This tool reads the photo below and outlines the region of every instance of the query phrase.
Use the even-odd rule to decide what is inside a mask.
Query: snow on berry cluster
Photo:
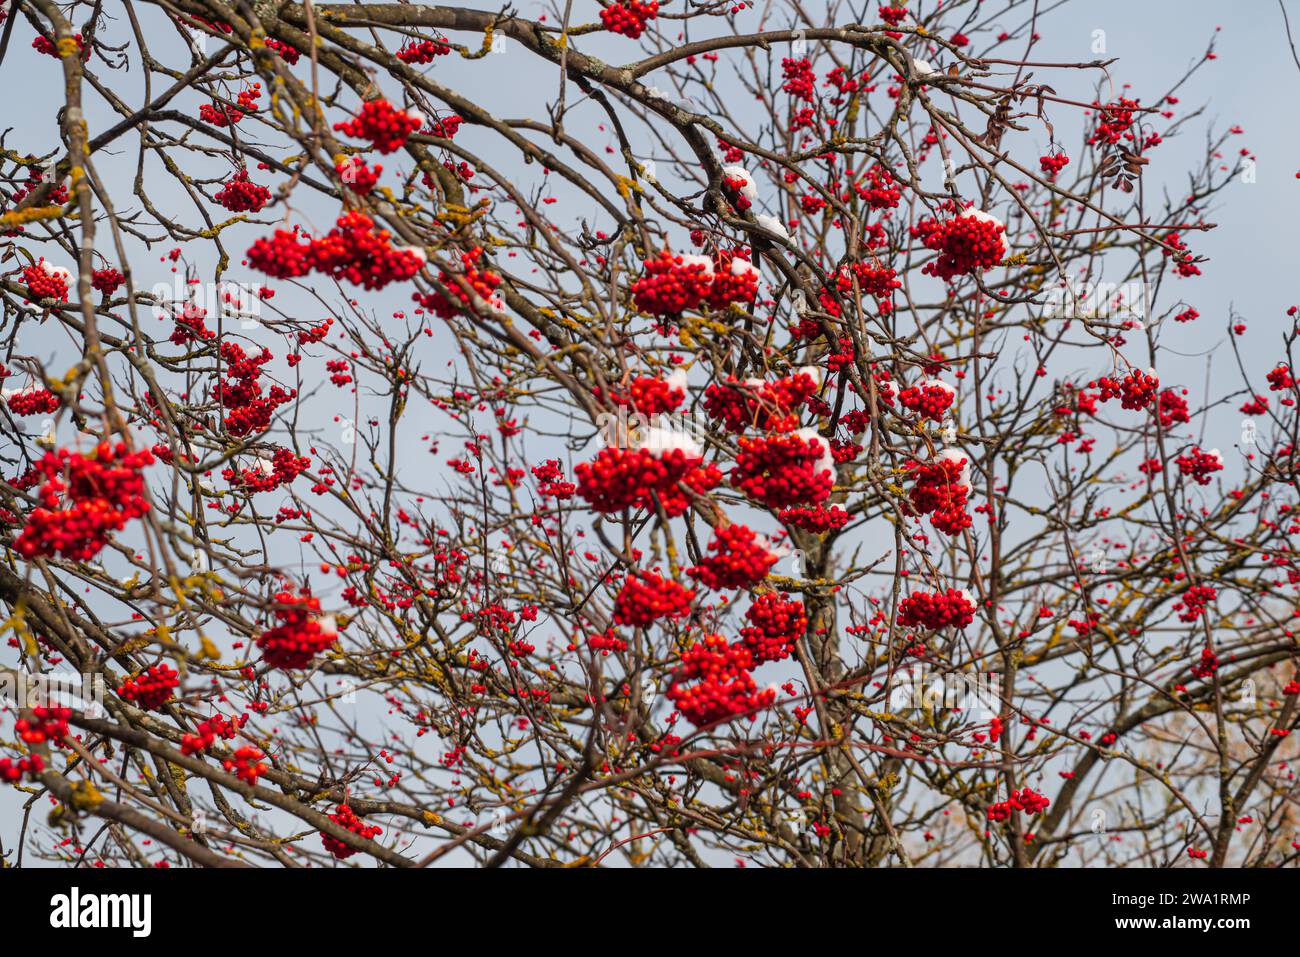
[[[697,255],[676,255],[663,249],[658,256],[643,263],[643,274],[632,285],[633,302],[640,311],[649,315],[672,317],[706,304],[715,309],[726,308],[730,303],[751,303],[757,294],[758,282],[757,271],[745,255],[727,249],[712,257]]]
[[[833,488],[834,458],[828,442],[809,427],[792,432],[753,437],[743,437],[738,440],[739,450],[730,479],[731,484],[752,499],[773,508],[819,504],[828,498]]]
[[[919,238],[926,247],[937,252],[938,256],[923,267],[922,272],[949,281],[955,276],[987,271],[998,264],[1006,254],[1005,226],[993,215],[977,210],[972,210],[942,222],[927,217],[911,229],[913,238]]]
[[[908,494],[913,508],[920,514],[929,514],[933,527],[947,534],[955,535],[963,529],[971,526],[972,520],[966,510],[970,488],[970,470],[966,457],[955,450],[946,450],[927,463],[912,461],[908,467],[915,482]]]

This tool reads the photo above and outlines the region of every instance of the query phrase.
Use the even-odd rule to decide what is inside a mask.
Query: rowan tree
[[[58,114],[10,125],[0,145],[0,291],[5,392],[0,472],[0,587],[8,709],[0,723],[0,854],[10,867],[37,860],[115,866],[605,866],[1282,865],[1296,861],[1297,599],[1295,306],[1263,380],[1237,352],[1246,327],[1196,312],[1197,287],[1217,280],[1197,248],[1218,197],[1247,160],[1177,91],[1215,56],[1212,43],[1163,89],[1125,89],[1108,58],[1053,63],[1036,55],[1047,13],[1027,0],[865,3],[578,0],[531,12],[418,3],[18,0],[5,10],[0,69],[58,89]],[[1219,323],[1237,361],[1231,375],[1184,383],[1164,372],[1192,326]],[[1206,138],[1202,163],[1172,169],[1161,146],[1177,136]],[[1206,423],[1222,414],[1250,422],[1234,447],[1207,448]],[[33,693],[72,673],[103,700]]]

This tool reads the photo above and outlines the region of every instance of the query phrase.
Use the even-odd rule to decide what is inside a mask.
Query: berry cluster
[[[953,388],[940,380],[930,379],[921,382],[917,385],[906,388],[899,393],[899,401],[902,406],[924,418],[928,418],[937,423],[942,422],[953,402],[956,394]]]
[[[33,781],[37,780],[45,765],[40,755],[33,754],[20,759],[16,764],[9,758],[0,759],[0,781],[12,784],[18,783],[26,774]]]
[[[670,517],[684,514],[691,500],[677,485],[682,481],[697,494],[703,494],[720,484],[722,477],[716,466],[703,464],[700,457],[682,449],[670,449],[657,454],[645,448],[630,450],[610,446],[602,450],[593,462],[577,464],[574,470],[578,483],[578,493],[596,512],[610,513],[636,507],[652,508],[656,495]]]
[[[972,622],[976,608],[971,596],[965,590],[949,589],[942,593],[916,592],[901,600],[899,607],[898,622],[901,627],[910,628],[921,626],[931,630],[937,630],[946,627],[964,628]]]
[[[691,602],[695,596],[694,591],[671,579],[666,579],[653,572],[641,571],[628,576],[615,601],[613,620],[615,624],[637,627],[647,627],[659,618],[679,618],[689,612]]]
[[[777,516],[780,521],[789,526],[821,534],[829,531],[844,528],[850,517],[848,512],[836,505],[829,508],[819,505],[814,507],[794,507],[780,511]]]
[[[1159,389],[1159,380],[1152,370],[1145,373],[1137,372],[1128,373],[1121,381],[1106,376],[1090,383],[1088,387],[1100,389],[1099,400],[1105,402],[1116,397],[1120,398],[1122,408],[1129,410],[1144,409],[1156,396]]]
[[[741,433],[750,425],[764,430],[789,431],[797,424],[791,415],[816,395],[819,387],[819,378],[815,371],[801,370],[793,375],[771,382],[750,381],[742,383],[730,377],[725,383],[712,383],[706,388],[703,405],[706,414],[717,420],[730,432]]]
[[[181,749],[184,754],[191,755],[204,752],[219,738],[226,740],[232,739],[248,720],[248,715],[244,714],[233,720],[218,714],[202,722],[198,725],[195,733],[186,733],[182,735]]]
[[[600,15],[602,23],[607,31],[634,39],[640,38],[648,21],[657,18],[659,4],[658,0],[621,0],[601,10]]]
[[[358,195],[369,195],[378,181],[383,169],[382,165],[369,166],[365,160],[360,157],[353,157],[349,159],[343,159],[336,164],[336,169],[343,183],[353,192]]]
[[[1040,157],[1040,166],[1042,171],[1048,176],[1049,180],[1055,182],[1060,172],[1070,161],[1068,155],[1063,152],[1044,155]]]
[[[674,706],[696,726],[710,725],[748,712],[752,721],[754,711],[770,705],[775,699],[775,693],[771,688],[759,693],[751,673],[756,664],[747,648],[741,645],[729,645],[721,634],[710,634],[683,652],[681,666],[675,670],[668,695]]]
[[[499,275],[479,265],[484,253],[483,248],[477,246],[461,254],[462,270],[459,278],[473,290],[474,294],[491,308],[498,311],[504,311],[505,305],[496,291],[502,280]],[[446,320],[472,308],[472,298],[449,272],[441,270],[438,279],[439,283],[449,291],[450,299],[439,290],[428,294],[415,293],[411,298],[438,317]]]
[[[274,614],[279,624],[261,634],[256,641],[267,663],[276,668],[287,669],[305,668],[317,654],[334,643],[338,636],[333,617],[318,618],[321,609],[318,598],[306,593],[296,595],[288,590],[276,593]]]
[[[396,54],[397,58],[403,62],[410,64],[427,64],[442,56],[448,55],[452,49],[450,45],[442,40],[427,39],[418,42],[412,41],[400,48]]]
[[[286,390],[274,384],[264,398],[259,380],[263,366],[273,357],[264,349],[254,356],[248,356],[240,345],[229,338],[221,345],[220,353],[227,366],[228,377],[218,384],[215,390],[216,397],[227,410],[224,421],[226,432],[237,437],[267,430],[275,409],[294,399],[297,390]]]
[[[125,700],[134,702],[146,711],[157,711],[172,699],[174,690],[179,686],[179,676],[177,671],[163,662],[151,667],[140,674],[125,680],[118,689],[118,695]]]
[[[128,520],[140,517],[148,510],[141,470],[154,461],[148,450],[128,453],[123,443],[113,447],[103,442],[91,457],[63,450],[48,453],[37,463],[35,471],[46,480],[39,494],[41,505],[32,510],[14,548],[27,559],[57,555],[72,561],[88,561],[107,545],[108,532],[122,530]]]
[[[335,823],[349,831],[365,839],[370,839],[382,833],[382,828],[376,825],[366,825],[347,804],[340,804],[335,812],[328,816]],[[342,841],[321,831],[322,842],[326,850],[337,859],[344,860],[358,852]]]
[[[368,140],[376,150],[385,154],[392,153],[403,146],[411,134],[420,129],[424,122],[421,116],[396,109],[385,99],[376,99],[365,102],[357,117],[348,121],[336,123],[333,129],[352,137]]]
[[[125,283],[125,277],[118,269],[109,267],[104,269],[96,270],[92,273],[92,287],[106,296],[111,296],[119,287]]]
[[[739,450],[730,480],[732,485],[754,500],[773,508],[819,504],[829,497],[834,482],[833,459],[828,443],[811,429],[758,437],[744,437],[738,440]]]
[[[781,593],[769,592],[758,597],[746,613],[746,619],[751,623],[740,630],[741,642],[750,653],[755,663],[784,660],[792,653],[796,642],[807,631],[807,617],[803,602],[796,600],[787,600]]]
[[[240,169],[235,176],[225,183],[222,189],[214,195],[214,200],[227,210],[234,212],[259,212],[269,203],[271,196],[270,191],[265,187],[251,182],[247,169]]]
[[[992,804],[988,809],[988,819],[995,822],[1009,819],[1013,810],[1022,811],[1032,816],[1041,813],[1050,805],[1050,800],[1043,795],[1035,792],[1027,787],[1022,790],[1012,791],[1009,800]]]
[[[764,579],[778,558],[752,530],[741,524],[733,524],[717,529],[707,548],[710,553],[699,565],[689,568],[687,573],[710,589],[750,588]]]
[[[10,411],[16,416],[27,416],[46,413],[52,413],[58,410],[61,404],[59,397],[48,390],[41,388],[15,393],[7,397],[6,403]]]
[[[62,746],[65,738],[69,733],[68,719],[72,716],[72,709],[66,707],[34,706],[31,710],[32,718],[20,718],[14,725],[20,739],[28,745],[36,745],[47,743],[57,746]]]
[[[1206,451],[1201,449],[1197,446],[1193,446],[1191,450],[1175,459],[1181,474],[1188,476],[1199,485],[1209,485],[1212,473],[1223,470],[1224,462],[1221,453],[1216,449]]]
[[[238,778],[250,785],[256,785],[259,777],[268,770],[269,766],[262,760],[265,756],[264,752],[259,748],[250,745],[246,745],[239,748],[230,759],[223,761],[223,766],[226,771],[235,771]]]
[[[957,452],[948,451],[927,463],[911,462],[908,467],[916,480],[908,495],[913,507],[919,514],[930,514],[932,526],[946,534],[955,535],[963,529],[971,526],[972,521],[966,510],[969,492],[969,471],[966,458]]]
[[[732,302],[748,302],[753,300],[757,291],[757,274],[748,260],[730,251],[723,251],[715,257],[692,255],[675,255],[663,249],[658,257],[643,262],[644,274],[633,283],[632,290],[634,303],[641,312],[651,315],[670,317],[695,309],[706,303],[714,308],[724,308]]]
[[[23,268],[22,281],[27,285],[29,298],[35,303],[45,299],[51,299],[67,302],[69,290],[69,272],[65,268],[52,266],[42,258],[38,262]]]
[[[297,231],[276,230],[272,237],[258,239],[247,251],[247,263],[254,268],[280,279],[302,277],[314,270],[341,281],[345,280],[368,290],[381,289],[393,282],[409,280],[417,274],[425,261],[422,250],[393,247],[390,232],[376,227],[373,219],[360,211],[350,210],[339,217],[334,228],[325,236],[302,242]]]
[[[979,211],[969,211],[951,219],[941,222],[926,218],[911,229],[913,238],[921,238],[923,245],[939,254],[934,261],[927,263],[922,270],[923,274],[936,276],[947,281],[958,275],[987,271],[998,264],[1006,253],[1005,226],[992,215]]]

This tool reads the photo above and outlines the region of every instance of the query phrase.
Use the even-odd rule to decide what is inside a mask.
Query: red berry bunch
[[[607,657],[611,652],[622,652],[628,649],[628,643],[619,637],[617,632],[612,628],[600,633],[588,637],[588,646],[594,651],[599,651],[603,657]]]
[[[182,737],[181,747],[184,754],[190,755],[202,753],[210,747],[218,737],[224,740],[231,740],[248,721],[248,714],[243,714],[238,719],[230,720],[219,714],[199,723],[195,733],[185,733]]]
[[[764,579],[778,558],[751,529],[740,523],[716,529],[707,549],[711,553],[700,564],[687,570],[689,575],[713,590],[733,588],[750,588]]]
[[[28,296],[34,303],[48,298],[66,302],[69,298],[68,271],[50,265],[42,258],[36,263],[23,268],[22,281],[28,286]]]
[[[919,514],[930,514],[933,527],[950,535],[954,535],[973,524],[966,510],[970,488],[966,459],[958,453],[949,453],[926,463],[911,462],[908,467],[916,480],[908,495],[913,507]]]
[[[744,437],[738,440],[739,450],[731,477],[731,484],[753,499],[775,509],[798,505],[816,505],[828,498],[833,488],[833,457],[826,441],[809,430],[800,432],[776,434],[760,437]]]
[[[31,709],[32,718],[20,718],[14,725],[20,739],[29,745],[38,745],[46,742],[58,746],[62,746],[65,738],[69,733],[68,719],[72,716],[72,709],[65,707],[36,706]]]
[[[647,22],[657,17],[659,4],[658,0],[621,0],[603,9],[600,13],[602,23],[607,31],[634,39],[639,38],[644,30]]]
[[[121,286],[125,283],[125,276],[118,270],[112,267],[93,271],[92,276],[92,287],[106,296],[110,296]]]
[[[1122,408],[1130,410],[1144,409],[1155,398],[1159,389],[1159,378],[1152,372],[1130,372],[1120,381],[1107,377],[1088,383],[1088,387],[1100,389],[1099,400],[1105,402],[1116,397],[1120,398]]]
[[[689,498],[676,486],[683,481],[699,495],[707,492],[721,482],[721,474],[713,465],[703,465],[699,456],[680,449],[669,449],[657,455],[646,448],[630,450],[610,446],[602,450],[593,462],[577,464],[574,470],[578,483],[578,493],[597,512],[610,513],[636,507],[653,507],[652,493],[657,494],[669,516],[681,515],[689,506]]]
[[[951,280],[954,276],[987,271],[999,263],[1007,252],[1004,225],[992,215],[978,211],[970,211],[943,222],[927,218],[911,228],[913,238],[921,238],[923,245],[939,254],[934,261],[927,263],[922,270],[923,274],[936,276],[946,281]]]
[[[931,379],[905,389],[899,395],[899,401],[901,405],[924,418],[928,418],[937,423],[943,420],[955,397],[955,390],[944,382]]]
[[[334,228],[325,236],[315,240],[311,245],[311,260],[315,269],[338,280],[344,280],[369,290],[381,289],[393,282],[411,279],[418,273],[424,262],[423,254],[410,249],[394,248],[390,242],[391,233],[383,229],[376,229],[374,221],[364,213],[352,209],[339,217]]]
[[[1207,678],[1212,676],[1217,671],[1219,662],[1216,654],[1211,648],[1207,647],[1202,650],[1198,663],[1192,667],[1192,675],[1197,678]]]
[[[377,229],[372,218],[357,210],[350,210],[339,217],[334,228],[323,237],[302,242],[297,231],[276,230],[272,237],[258,239],[246,253],[249,266],[278,278],[294,278],[304,276],[314,270],[369,290],[381,289],[393,282],[408,280],[416,275],[424,263],[423,252],[391,246],[391,233],[384,229]]]
[[[48,390],[41,388],[16,393],[7,397],[6,403],[10,411],[16,416],[27,416],[57,411],[61,404],[59,397]]]
[[[376,99],[365,102],[358,116],[351,120],[334,124],[334,129],[349,136],[370,141],[373,147],[383,154],[392,153],[403,146],[410,135],[421,128],[423,121],[421,116],[396,109],[385,99]]]
[[[615,601],[613,620],[615,624],[637,627],[647,627],[659,618],[678,618],[688,613],[696,592],[671,579],[666,579],[654,572],[640,571],[628,576]]]
[[[833,504],[829,509],[820,505],[813,507],[794,507],[780,511],[777,516],[780,521],[786,525],[820,534],[845,527],[850,517],[848,512]]]
[[[1162,428],[1168,429],[1177,424],[1185,424],[1190,422],[1189,408],[1186,400],[1173,389],[1164,389],[1160,394],[1158,409],[1159,420]]]
[[[238,778],[251,785],[256,785],[259,777],[269,769],[269,765],[263,761],[265,754],[261,749],[250,745],[245,745],[236,750],[232,758],[223,761],[223,766],[226,771],[235,771]]]
[[[1191,587],[1183,594],[1182,601],[1175,605],[1175,610],[1179,610],[1179,619],[1186,622],[1194,621],[1201,616],[1210,603],[1217,599],[1217,589],[1212,586],[1204,585],[1196,585]]]
[[[1013,810],[1022,811],[1032,816],[1041,813],[1050,805],[1050,800],[1043,795],[1035,792],[1027,787],[1022,790],[1012,791],[1009,800],[992,804],[988,810],[988,818],[992,821],[1003,821],[1009,819]]]
[[[350,190],[358,195],[369,195],[378,181],[383,169],[383,165],[377,164],[370,167],[362,157],[352,157],[338,162],[336,168],[341,180],[345,183]]]
[[[747,648],[741,645],[729,645],[721,634],[713,634],[694,644],[683,653],[680,667],[675,670],[668,696],[678,710],[696,726],[708,725],[748,713],[753,721],[753,712],[769,705],[775,700],[775,692],[769,689],[759,693],[751,673],[756,664]]]
[[[141,470],[154,461],[149,450],[127,453],[124,443],[113,447],[103,442],[90,457],[64,449],[48,453],[37,463],[36,471],[46,479],[39,494],[41,505],[32,510],[14,548],[27,559],[57,555],[72,561],[88,561],[106,545],[109,532],[122,530],[128,520],[140,517],[148,510]]]
[[[301,474],[311,467],[310,457],[296,455],[290,448],[278,447],[269,459],[259,459],[259,467],[246,469],[237,474],[232,468],[223,470],[223,477],[234,485],[253,493],[271,491],[279,487],[289,485]]]
[[[1133,138],[1129,131],[1134,121],[1134,111],[1139,108],[1139,101],[1121,97],[1116,101],[1107,105],[1095,104],[1100,108],[1098,114],[1098,124],[1088,141],[1089,145],[1103,144],[1114,145],[1122,138]]]
[[[332,616],[319,619],[320,604],[317,598],[307,593],[295,594],[287,590],[276,593],[274,614],[279,624],[261,634],[256,641],[266,661],[273,667],[284,669],[298,669],[307,667],[316,655],[334,643],[338,637]]]
[[[125,700],[132,701],[145,710],[156,711],[172,699],[174,690],[180,685],[178,671],[160,662],[138,675],[124,680],[118,690],[118,695]]]
[[[382,828],[376,825],[366,825],[347,804],[340,804],[335,813],[330,814],[329,818],[338,825],[363,838],[370,839],[382,833]],[[326,850],[337,859],[344,860],[358,852],[342,841],[321,831],[322,842]]]
[[[649,315],[676,316],[687,310],[695,309],[708,294],[713,282],[713,267],[706,257],[698,256],[685,257],[662,250],[657,258],[643,262],[644,274],[632,285],[633,299],[638,310]]]
[[[611,397],[619,406],[629,406],[646,417],[651,417],[672,412],[685,401],[686,395],[684,384],[680,381],[649,376],[634,378],[628,385],[626,395],[615,393],[611,389]]]
[[[703,405],[706,414],[720,421],[727,430],[734,433],[742,433],[749,425],[765,430],[789,431],[794,424],[789,417],[818,392],[818,377],[810,371],[801,370],[793,375],[769,383],[752,380],[743,384],[731,377],[724,383],[712,383],[706,388]]]
[[[506,307],[496,291],[502,281],[499,275],[479,265],[484,253],[483,248],[477,246],[461,254],[462,268],[460,278],[473,289],[474,293],[491,308],[501,311]],[[415,293],[411,298],[440,318],[449,319],[472,308],[472,299],[453,276],[445,271],[440,271],[438,282],[447,289],[451,299],[438,290],[428,294]]]
[[[40,755],[34,754],[20,759],[16,764],[9,758],[0,759],[0,780],[11,784],[18,783],[25,774],[33,781],[37,780],[45,765]]]
[[[783,82],[782,90],[794,98],[810,102],[814,99],[816,80],[816,75],[810,62],[806,57],[801,59],[783,58],[782,63]]]
[[[396,54],[398,59],[409,64],[426,64],[433,62],[436,58],[450,54],[452,47],[444,41],[432,39],[427,39],[418,42],[414,41],[409,42],[399,49]]]
[[[268,37],[265,42],[267,47],[275,52],[288,64],[292,66],[296,64],[300,57],[300,53],[298,49],[284,42],[273,37]]]
[[[1280,391],[1296,388],[1296,382],[1288,365],[1280,364],[1266,375],[1266,379],[1269,383],[1270,391]]]
[[[227,410],[224,421],[226,432],[237,437],[263,431],[269,427],[275,409],[294,399],[297,390],[286,390],[274,384],[264,398],[259,380],[264,365],[273,357],[265,349],[255,356],[248,356],[237,342],[227,339],[222,343],[220,351],[229,375],[216,388],[215,395]]]
[[[214,196],[215,201],[224,208],[233,212],[258,212],[269,203],[271,196],[270,191],[265,187],[251,182],[247,169],[241,169]]]
[[[1206,451],[1194,445],[1190,451],[1175,459],[1181,474],[1188,476],[1199,485],[1209,485],[1212,473],[1225,469],[1222,456],[1217,449]]]
[[[931,630],[937,630],[946,627],[964,628],[972,622],[976,608],[969,594],[965,590],[949,589],[942,593],[917,592],[906,597],[899,604],[898,624],[906,629],[921,626]]]
[[[875,164],[867,170],[862,180],[854,186],[855,192],[872,208],[877,210],[897,207],[901,198],[901,189],[896,185],[892,172],[880,164]]]
[[[750,624],[740,630],[741,642],[750,653],[755,663],[784,660],[791,654],[798,639],[807,631],[807,620],[805,608],[801,601],[787,599],[777,592],[769,592],[757,597],[745,615]]]
[[[1047,175],[1050,180],[1054,182],[1062,169],[1070,162],[1068,155],[1063,152],[1044,155],[1040,157],[1040,166],[1042,171]]]

